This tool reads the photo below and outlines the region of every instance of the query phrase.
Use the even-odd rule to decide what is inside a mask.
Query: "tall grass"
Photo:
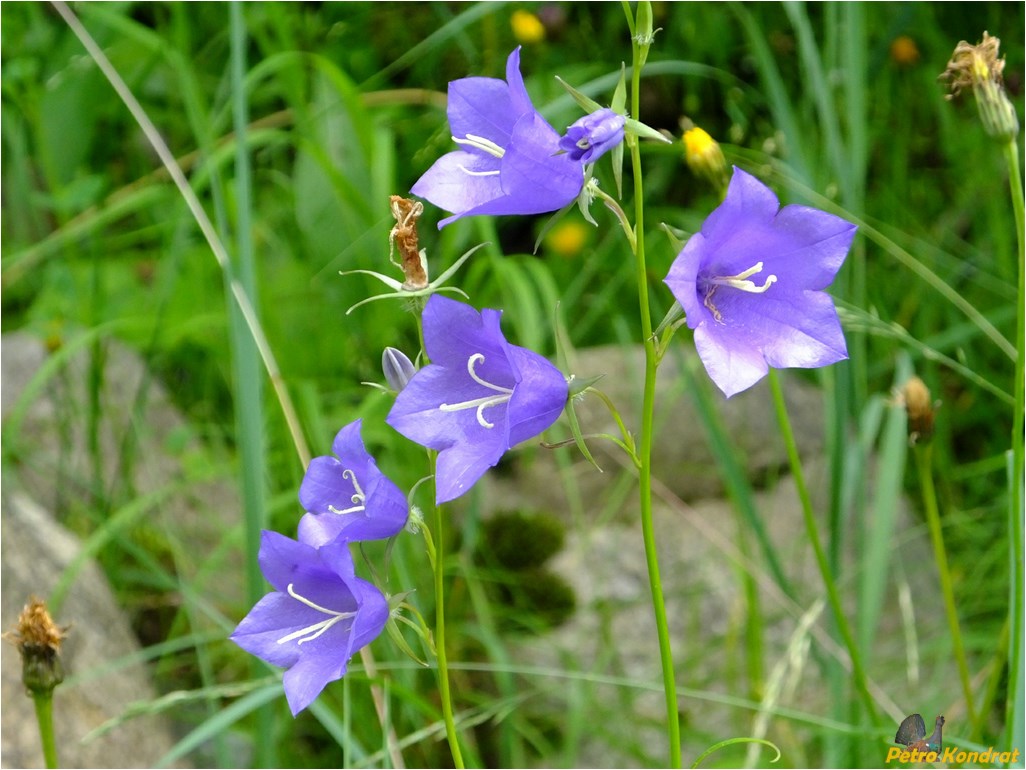
[[[309,454],[326,454],[337,427],[363,415],[368,446],[401,488],[416,483],[419,453],[383,426],[388,401],[359,383],[378,380],[383,347],[417,350],[417,331],[383,302],[344,312],[377,287],[339,270],[388,270],[388,195],[404,191],[449,145],[442,96],[448,81],[471,74],[497,75],[514,44],[508,4],[78,5],[75,10],[174,157],[162,159],[65,21],[47,5],[4,6],[2,288],[5,331],[25,328],[56,348],[2,426],[4,482],[48,463],[23,427],[31,406],[82,349],[91,352],[90,408],[61,418],[91,436],[91,467],[57,514],[84,538],[84,555],[99,556],[142,641],[161,693],[186,692],[138,705],[171,718],[184,736],[164,762],[293,766],[439,765],[447,760],[436,679],[383,637],[372,646],[373,655],[294,721],[286,710],[276,675],[252,663],[224,637],[265,589],[255,560],[260,528],[293,532],[299,515],[295,494]],[[643,74],[639,118],[676,134],[684,114],[720,138],[730,160],[763,176],[786,200],[820,207],[860,224],[856,247],[833,292],[842,306],[852,360],[812,378],[825,394],[827,503],[813,512],[823,538],[823,565],[839,592],[832,611],[797,582],[735,443],[720,422],[702,372],[666,365],[661,376],[685,382],[736,515],[732,548],[743,662],[729,687],[693,685],[690,676],[726,644],[699,627],[678,664],[685,762],[722,739],[756,734],[782,746],[785,765],[878,765],[902,716],[946,714],[945,742],[967,747],[1022,741],[1021,519],[1015,516],[1016,467],[1006,471],[1009,411],[1015,404],[1017,237],[1001,152],[988,145],[969,104],[946,103],[935,80],[959,38],[1001,35],[1013,98],[1022,120],[1023,6],[1007,4],[657,4],[658,35]],[[565,654],[556,665],[526,665],[518,654],[527,627],[547,633],[523,586],[487,559],[487,500],[471,495],[445,542],[449,655],[468,762],[500,766],[579,765],[602,737],[595,714],[616,714],[647,727],[643,698],[662,684],[626,675],[616,637],[602,638],[597,659]],[[578,250],[567,257],[546,240],[538,256],[531,254],[541,224],[521,219],[464,220],[436,234],[430,208],[420,230],[435,274],[482,241],[459,281],[477,307],[501,307],[516,343],[554,353],[556,317],[576,347],[641,339],[631,265],[610,228],[583,225]],[[115,340],[132,346],[171,393],[192,439],[178,478],[155,489],[133,490],[129,468],[111,479],[100,448],[105,347]],[[554,74],[607,101],[629,47],[619,6],[566,4],[545,41],[523,48],[528,87],[547,119],[564,126],[578,116]],[[644,147],[646,231],[654,316],[670,307],[658,283],[673,257],[658,225],[694,232],[717,198],[682,165],[678,149]],[[905,576],[930,588],[909,597],[906,629],[944,610],[933,565],[896,563],[906,543],[927,544],[943,537],[978,718],[973,729],[949,636],[908,634],[901,661],[879,642],[883,618]],[[932,452],[939,518],[927,526],[892,389],[915,371],[941,400]],[[410,590],[422,614],[433,610],[428,562],[411,538],[400,538],[389,560],[389,591]],[[595,502],[578,497],[565,455],[531,458],[561,465],[572,510],[563,517],[575,537],[599,528]],[[187,499],[218,524],[218,539],[202,543],[167,511]],[[820,683],[831,709],[817,713],[787,693],[788,673]],[[616,761],[658,765],[664,749],[642,743],[617,745]],[[238,509],[218,511],[210,483],[234,486]],[[730,713],[730,735],[702,723],[704,708]],[[729,746],[704,761],[729,765],[744,762],[744,747]],[[781,610],[789,619],[789,658],[772,634]],[[890,47],[903,34],[915,41],[918,59],[900,59]],[[128,423],[121,447],[130,461],[144,427]],[[865,688],[851,684],[851,651],[865,667]],[[63,575],[52,598],[59,604],[81,563]],[[64,686],[90,686],[105,674],[83,672]],[[153,627],[152,596],[171,609]],[[846,653],[839,613],[854,625]],[[541,14],[558,6],[522,5]]]

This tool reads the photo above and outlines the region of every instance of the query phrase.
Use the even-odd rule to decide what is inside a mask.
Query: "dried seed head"
[[[921,379],[915,376],[906,382],[899,394],[900,400],[907,412],[909,437],[910,444],[914,444],[920,441],[929,441],[933,434],[934,426],[935,403],[931,399],[930,391]]]
[[[975,96],[981,120],[988,134],[1000,139],[1007,139],[1017,136],[1019,127],[1016,113],[1004,90],[1002,76],[1005,60],[998,57],[1000,38],[990,36],[985,30],[981,43],[973,45],[961,40],[956,47],[944,73],[939,78],[948,83],[951,92],[946,98],[951,99],[959,95],[963,89],[971,88]]]
[[[390,247],[390,259],[393,248],[397,248],[402,260],[401,266],[406,278],[402,288],[409,290],[424,289],[428,284],[425,254],[419,249],[418,242],[417,222],[424,209],[423,204],[415,200],[393,195],[390,198],[390,207],[396,222],[389,235]]]
[[[23,662],[23,682],[31,694],[48,694],[64,679],[64,672],[58,655],[61,642],[66,636],[66,628],[58,627],[51,617],[45,602],[35,597],[30,597],[29,603],[25,605],[13,630],[4,634],[4,638],[13,643],[21,654]]]

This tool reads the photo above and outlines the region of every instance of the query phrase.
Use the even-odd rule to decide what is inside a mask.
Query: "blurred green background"
[[[785,202],[808,203],[867,224],[833,291],[845,311],[853,361],[839,368],[841,414],[855,423],[870,397],[889,394],[899,360],[910,361],[943,405],[937,419],[936,470],[960,612],[979,671],[992,654],[1008,609],[1004,452],[1008,443],[1011,361],[993,335],[920,276],[924,266],[1007,340],[1014,339],[1016,248],[1005,163],[980,127],[971,96],[948,103],[938,79],[958,41],[977,42],[985,30],[1002,38],[1006,84],[1021,119],[1024,6],[1020,3],[654,3],[657,36],[643,80],[641,121],[679,138],[684,117],[710,132],[732,161],[766,178]],[[109,3],[73,7],[160,131],[213,221],[240,275],[251,273],[261,322],[313,454],[325,454],[337,428],[362,414],[369,448],[394,453],[388,466],[404,489],[417,481],[417,452],[384,427],[388,402],[359,383],[380,381],[380,351],[389,344],[413,354],[418,346],[415,325],[390,302],[373,303],[345,316],[347,308],[384,288],[365,276],[339,277],[339,270],[366,269],[396,275],[388,263],[389,195],[404,194],[437,157],[452,149],[443,105],[447,81],[470,75],[503,76],[506,57],[520,43],[527,89],[547,120],[560,129],[581,115],[554,74],[606,103],[630,48],[622,8],[613,3],[245,3],[233,29],[229,5],[218,3]],[[4,332],[30,331],[55,355],[73,345],[87,346],[99,382],[106,342],[117,339],[134,349],[172,396],[197,444],[184,473],[242,484],[247,511],[224,511],[224,540],[193,546],[226,564],[245,549],[244,516],[293,535],[302,468],[272,388],[256,388],[232,357],[239,354],[223,275],[183,201],[139,127],[67,25],[47,3],[5,3],[2,12],[2,319]],[[478,242],[489,242],[456,279],[476,307],[503,307],[507,334],[518,344],[554,354],[553,308],[577,347],[639,340],[633,262],[609,216],[595,229],[573,212],[531,253],[546,218],[465,219],[437,233],[441,213],[428,205],[419,230],[435,276]],[[140,520],[112,531],[99,556],[144,645],[182,637],[187,644],[154,660],[159,689],[204,688],[254,676],[244,655],[220,638],[248,609],[240,587],[223,613],[198,620],[175,566],[181,533]],[[715,191],[688,171],[679,141],[671,146],[643,145],[650,270],[657,319],[670,307],[660,282],[675,255],[657,225],[693,232],[718,201]],[[485,762],[574,763],[561,725],[522,718],[500,739],[481,738]],[[273,733],[282,765],[341,766],[340,752],[325,714],[290,720],[279,702]],[[85,538],[133,499],[132,484],[104,479],[99,469],[54,513]],[[399,735],[414,732],[436,712],[431,673],[407,672],[397,685]],[[824,727],[808,738],[811,762],[874,760]],[[361,746],[381,740],[360,679],[345,690]],[[9,421],[4,432],[4,482],[38,461]],[[424,553],[407,544],[392,555],[405,584],[427,585]],[[405,756],[411,767],[447,762],[443,745],[421,740]],[[1005,682],[999,680],[982,741],[993,743],[1003,723]],[[250,177],[240,179],[235,137],[243,104]],[[231,72],[232,31],[245,37],[241,90]],[[261,743],[259,716],[221,728]],[[486,704],[493,684],[482,674],[461,697]],[[210,696],[206,712],[175,717],[200,723],[231,700]],[[378,642],[379,661],[401,658],[388,642]],[[653,745],[637,761],[658,764],[662,749]],[[607,163],[599,166],[603,189],[616,189]],[[96,428],[102,414],[66,415]],[[201,761],[232,762],[223,746]],[[263,435],[255,461],[240,451]],[[326,708],[341,714],[341,695],[332,694]]]

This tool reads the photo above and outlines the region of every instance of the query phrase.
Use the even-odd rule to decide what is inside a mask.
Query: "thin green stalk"
[[[244,293],[255,301],[257,281],[251,233],[251,173],[246,134],[248,111],[245,86],[246,31],[242,4],[231,3],[229,7],[231,98],[236,142],[234,177],[236,208],[234,260],[223,274],[229,325],[229,347],[234,378],[234,411],[240,459],[240,484],[242,493],[245,540],[244,553],[247,597],[252,604],[258,602],[265,592],[265,583],[258,561],[261,533],[268,524],[264,481],[266,474],[266,445],[264,433],[263,385],[257,348],[246,328],[246,318],[231,298],[231,278],[236,275]],[[277,743],[273,739],[274,709],[268,704],[257,710],[257,728],[255,732],[255,755],[259,766],[270,767],[278,765]],[[250,662],[254,678],[263,673],[262,663],[254,658]]]
[[[977,718],[973,700],[971,680],[961,634],[951,578],[947,560],[932,472],[932,444],[916,445],[914,452],[926,519],[929,527],[937,567],[939,574],[945,610],[953,645],[969,722],[975,726]]]
[[[841,603],[839,594],[822,545],[800,459],[778,375],[774,369],[770,369],[768,377],[779,427],[786,447],[791,470],[802,507],[805,526],[827,593],[836,624],[849,654],[855,686],[873,723],[880,724],[873,699],[868,687],[867,679],[862,659]]]
[[[1010,190],[1017,235],[1018,300],[1017,307],[1016,345],[1017,356],[1014,369],[1013,392],[1015,400],[1011,441],[1012,454],[1009,503],[1010,573],[1010,602],[1009,615],[1011,628],[1008,661],[1008,683],[1015,683],[1009,693],[1006,708],[1006,743],[1011,746],[1015,740],[1022,737],[1022,713],[1018,713],[1022,699],[1022,667],[1024,586],[1023,520],[1024,416],[1026,412],[1026,383],[1023,376],[1026,362],[1026,255],[1024,201],[1016,138],[1012,137],[1002,146],[1009,173]]]
[[[652,327],[645,254],[643,182],[638,141],[635,137],[630,143],[634,187],[635,205],[634,245],[640,313],[645,354],[645,375],[640,443],[638,458],[640,463],[639,478],[640,514],[653,607],[659,644],[665,695],[670,758],[669,767],[678,768],[682,767],[679,721],[672,650],[659,568],[652,513],[652,480],[651,461],[654,427],[655,387],[658,361]],[[635,38],[633,49],[631,96],[631,114],[636,117],[640,114],[640,80],[643,61],[641,48]]]
[[[52,700],[52,691],[46,692],[33,693],[33,698],[45,763],[47,768],[58,768],[58,763],[52,715],[53,698]]]
[[[445,628],[444,579],[444,544],[442,506],[435,504],[434,571],[434,583],[436,611],[435,643],[439,677],[439,685],[447,737],[455,767],[463,768],[464,764],[458,740],[451,697],[446,649]],[[434,457],[432,457],[432,467],[434,464]]]

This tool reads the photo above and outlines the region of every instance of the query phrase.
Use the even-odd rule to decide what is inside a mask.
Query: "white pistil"
[[[748,293],[754,293],[758,294],[765,293],[778,279],[776,275],[772,274],[767,277],[762,285],[757,285],[747,278],[763,271],[764,264],[761,260],[740,274],[733,276],[716,276],[705,279],[704,283],[709,287],[706,292],[703,301],[704,306],[711,311],[716,321],[722,323],[722,315],[711,301],[719,286],[727,286]]]
[[[462,138],[452,137],[452,140],[458,144],[476,148],[493,156],[500,159],[504,156],[505,152],[503,148],[492,141],[486,138],[471,134],[468,134]]]
[[[442,403],[439,407],[439,411],[451,412],[469,409],[476,409],[476,419],[481,426],[488,429],[493,428],[494,424],[489,422],[484,418],[483,413],[486,408],[508,402],[514,389],[499,386],[484,380],[476,374],[475,368],[476,364],[485,361],[485,356],[480,353],[475,353],[467,359],[467,370],[471,378],[477,383],[499,394],[495,396],[487,396],[454,404]]]
[[[344,469],[342,474],[343,478],[350,479],[354,487],[354,493],[351,497],[351,502],[355,504],[351,507],[341,510],[329,505],[328,508],[331,513],[342,515],[350,513],[361,512],[365,510],[365,504],[366,497],[353,471],[348,469]]]
[[[288,594],[301,603],[330,617],[287,635],[276,641],[278,645],[289,642],[299,637],[298,644],[313,640],[327,632],[330,628],[341,620],[353,617],[358,613],[354,612],[343,612],[327,609],[298,594],[294,590],[294,584],[290,583],[287,588]]]

